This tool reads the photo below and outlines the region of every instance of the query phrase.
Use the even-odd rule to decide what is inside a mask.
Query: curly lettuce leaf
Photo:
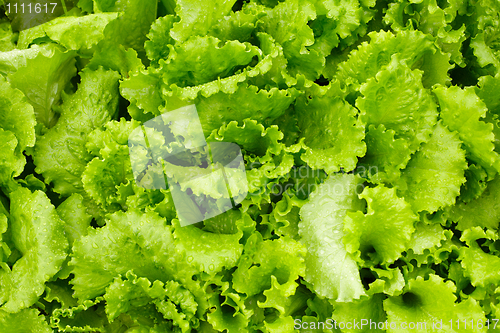
[[[127,208],[125,203],[128,196],[133,194],[132,184],[133,176],[128,146],[124,145],[113,145],[108,148],[110,150],[108,154],[105,158],[96,157],[89,162],[81,175],[81,182],[86,193],[107,212],[112,212]]]
[[[176,325],[183,332],[189,332],[191,326],[196,326],[197,322],[195,316],[197,309],[197,304],[192,294],[178,283],[174,281],[170,281],[163,283],[157,280],[152,283],[147,279],[138,277],[130,271],[124,277],[117,277],[107,289],[104,298],[106,301],[106,313],[110,321],[113,321],[122,314],[127,314],[132,318],[136,316],[134,312],[138,312],[142,308],[154,303],[154,306],[161,316],[152,314],[152,318],[159,317],[172,321],[172,331]]]
[[[0,51],[3,52],[10,51],[16,49],[16,44],[15,44],[18,37],[18,33],[14,33],[12,30],[12,26],[11,26],[10,22],[2,20],[1,22],[0,20]]]
[[[193,101],[196,106],[201,124],[205,135],[210,134],[214,129],[218,129],[224,122],[237,121],[239,123],[248,118],[256,120],[259,122],[270,121],[282,115],[294,100],[297,92],[293,89],[287,90],[272,88],[270,90],[260,89],[254,86],[244,84],[237,87],[236,91],[226,93],[221,91],[208,97],[200,96]],[[238,110],[237,114],[232,110]],[[167,108],[169,102],[167,97]]]
[[[420,254],[424,254],[426,250],[431,249],[437,248],[446,238],[445,232],[442,227],[438,224],[428,224],[421,220],[415,226],[415,231],[410,241],[409,246],[412,252],[418,255]]]
[[[500,281],[500,275],[498,271],[490,269],[490,267],[497,267],[500,263],[500,258],[491,254],[485,253],[477,241],[484,238],[490,238],[491,236],[486,234],[480,227],[474,227],[464,231],[461,240],[466,242],[468,246],[465,246],[460,249],[460,255],[458,259],[463,269],[464,276],[470,279],[471,284],[476,287],[488,287],[492,285],[497,285]]]
[[[34,107],[37,122],[48,128],[54,126],[57,121],[57,115],[54,108],[60,101],[62,93],[76,73],[75,58],[76,53],[72,51],[64,52],[57,47],[53,46],[42,52],[38,52],[34,58],[25,58],[25,66],[20,67],[14,72],[8,75],[7,77],[12,86],[22,91],[25,95],[28,101]]]
[[[411,236],[415,229],[413,223],[419,219],[411,209],[411,207],[405,200],[398,197],[394,188],[390,188],[380,185],[374,188],[365,188],[361,194],[359,194],[359,198],[366,200],[368,205],[366,214],[360,211],[347,213],[344,219],[344,234],[343,241],[348,252],[357,257],[366,264],[372,265],[392,263],[400,257],[402,252],[407,249]]]
[[[357,197],[357,192],[363,181],[357,176],[350,174],[333,174],[309,196],[309,202],[301,208],[300,213],[302,220],[299,224],[300,241],[307,247],[305,280],[310,284],[313,291],[320,296],[335,300],[339,302],[349,302],[366,294],[360,279],[357,263],[353,256],[347,252],[342,241],[344,234],[344,218],[349,211],[355,211],[364,209],[364,202]]]
[[[367,147],[367,152],[359,161],[357,167],[359,170],[362,166],[366,171],[367,176],[371,182],[380,183],[392,183],[398,179],[400,175],[400,169],[404,168],[410,159],[411,152],[407,141],[401,138],[395,139],[396,132],[393,130],[387,130],[383,124],[378,125],[380,126],[369,125],[366,135],[365,140]]]
[[[0,330],[3,332],[15,333],[30,332],[45,333],[49,333],[53,332],[43,315],[41,315],[40,311],[36,309],[24,309],[20,311],[15,313],[9,313],[0,309]]]
[[[5,185],[12,182],[13,178],[19,176],[22,172],[26,163],[26,159],[23,155],[23,151],[28,147],[33,147],[35,143],[35,126],[36,122],[33,108],[27,101],[23,93],[16,89],[12,88],[5,78],[0,76],[0,92],[2,97],[0,99],[0,147],[0,183]]]
[[[306,0],[290,0],[288,1],[280,2],[274,8],[267,10],[266,14],[259,23],[259,29],[271,35],[277,43],[281,45],[285,56],[288,61],[288,69],[292,75],[300,74],[311,80],[318,78],[325,63],[325,58],[318,51],[308,48],[314,44],[314,31],[309,27],[308,22],[316,17],[316,10],[313,2]]]
[[[0,263],[6,262],[11,253],[11,251],[8,244],[4,240],[4,234],[7,232],[8,228],[8,212],[4,211],[3,204],[0,208]]]
[[[223,41],[236,40],[241,42],[248,41],[256,28],[258,23],[262,17],[266,15],[265,11],[265,7],[252,2],[245,2],[239,11],[231,12],[210,28],[207,34],[216,37]]]
[[[495,1],[487,0],[478,1],[475,5],[475,11],[474,20],[469,28],[469,29],[473,30],[473,34],[470,45],[477,62],[479,68],[479,72],[484,72],[491,75],[495,75],[500,73],[500,50],[498,46],[500,27],[500,14],[499,16],[500,5]]]
[[[414,152],[418,149],[421,143],[428,141],[437,120],[437,108],[430,94],[422,85],[422,71],[413,71],[401,61],[398,57],[394,57],[390,63],[373,78],[368,79],[361,87],[360,92],[364,95],[356,100],[356,105],[361,111],[360,119],[366,124],[378,126],[382,124],[388,129],[395,131],[395,138],[401,138],[408,142],[410,150]]]
[[[10,231],[13,243],[21,254],[21,258],[16,261],[10,270],[4,267],[0,274],[0,288],[2,292],[0,297],[1,309],[8,312],[15,312],[31,306],[37,301],[39,296],[43,293],[45,288],[44,284],[61,269],[61,266],[67,255],[68,242],[64,234],[64,223],[58,215],[54,207],[43,192],[37,191],[33,193],[25,188],[20,188],[10,195],[11,202],[10,213]]]
[[[241,232],[233,234],[217,234],[201,230],[194,226],[185,226],[181,227],[178,221],[173,220],[173,224],[175,228],[173,234],[177,249],[185,254],[188,262],[199,270],[213,275],[225,269],[229,269],[235,266],[243,250],[243,246],[239,242],[242,236]]]
[[[69,248],[71,249],[75,240],[87,235],[91,223],[92,217],[87,211],[84,199],[80,194],[74,193],[60,204],[56,209],[59,216],[64,222],[64,231],[69,244]],[[70,258],[68,257],[65,262],[61,271],[57,275],[58,278],[65,279],[70,275],[71,269],[68,265]]]
[[[425,280],[421,277],[409,280],[404,295],[394,297],[390,297],[383,302],[384,308],[387,314],[388,321],[392,323],[397,323],[397,327],[402,327],[401,322],[426,323],[426,328],[422,327],[425,331],[432,330],[432,325],[442,321],[443,331],[450,332],[486,332],[485,328],[471,327],[470,324],[467,328],[463,325],[450,327],[450,320],[456,323],[456,320],[462,321],[485,322],[486,319],[483,311],[478,303],[472,298],[456,303],[457,297],[455,296],[456,288],[452,281],[445,281],[440,277],[431,273],[429,279]],[[399,332],[399,329],[389,329],[388,332]]]
[[[193,86],[200,85],[205,83],[232,75],[237,68],[248,65],[254,57],[260,57],[261,51],[257,47],[247,43],[242,43],[238,41],[229,41],[225,43],[214,37],[200,37],[194,36],[178,46],[171,47],[168,57],[162,65],[163,81],[168,85],[175,84],[179,87]]]
[[[0,184],[8,187],[13,181],[13,177],[19,176],[21,174],[26,163],[26,159],[18,152],[16,152],[18,144],[17,139],[13,133],[9,131],[5,131],[0,128],[0,174]]]
[[[22,49],[28,48],[30,44],[40,38],[48,38],[69,50],[74,50],[79,51],[85,54],[89,52],[91,48],[104,38],[103,31],[107,25],[118,17],[118,13],[101,13],[97,14],[92,14],[79,17],[72,16],[56,18],[48,22],[20,32],[17,46]],[[85,35],[85,39],[80,37]]]
[[[151,25],[157,17],[157,1],[151,0],[130,0],[118,1],[94,0],[94,11],[96,14],[101,13],[117,12],[121,13],[117,19],[113,20],[107,24],[104,30],[104,43],[100,47],[105,48],[111,46],[122,45],[126,48],[132,48],[142,55],[144,55],[144,43],[146,40],[146,34],[149,32]]]
[[[196,283],[191,279],[196,270],[190,269],[186,258],[176,252],[171,226],[167,226],[164,220],[153,212],[144,213],[136,210],[130,210],[126,212],[118,212],[108,216],[105,226],[99,229],[89,229],[89,233],[75,242],[73,246],[73,256],[70,264],[73,268],[74,278],[71,282],[75,291],[75,296],[80,300],[87,300],[103,294],[105,290],[113,281],[115,277],[132,269],[140,277],[145,277],[152,281],[159,280],[165,282],[169,280],[179,280],[189,286]]]
[[[358,158],[363,156],[367,150],[364,141],[364,129],[363,122],[357,117],[358,111],[339,96],[335,86],[331,86],[327,91],[323,91],[318,87],[308,96],[302,96],[296,101],[295,108],[298,119],[298,123],[305,146],[309,148],[301,155],[301,159],[310,166],[317,169],[323,169],[328,173],[339,171],[341,168],[348,172],[355,168]]]
[[[213,0],[209,2],[198,0],[177,0],[175,10],[180,19],[179,22],[174,23],[173,27],[170,32],[171,37],[178,42],[182,42],[193,36],[205,36],[211,28],[213,26],[220,20],[231,12],[231,8],[237,0],[225,0],[221,1]]]
[[[52,313],[50,319],[52,327],[62,332],[89,332],[104,331],[108,321],[105,315],[104,306],[102,297],[99,297],[94,300],[86,300],[77,305],[74,305],[68,308],[56,308]]]
[[[87,151],[85,147],[88,135],[93,129],[101,127],[115,115],[118,103],[118,74],[113,71],[106,71],[102,69],[95,71],[86,70],[82,74],[82,80],[76,93],[64,97],[64,102],[61,108],[61,116],[57,124],[38,140],[33,157],[37,172],[43,175],[47,183],[53,182],[55,192],[68,196],[74,192],[83,193],[83,187],[81,177],[85,167],[92,157]]]
[[[0,126],[3,130],[12,132],[15,136],[18,142],[17,152],[23,151],[27,147],[32,147],[35,143],[35,132],[34,128],[36,123],[34,109],[27,101],[26,97],[20,90],[13,88],[11,84],[3,77],[0,77],[0,92],[1,96],[0,109]]]
[[[248,192],[252,195],[257,196],[269,194],[266,187],[273,179],[278,179],[287,175],[293,164],[293,158],[285,151],[284,146],[280,141],[283,139],[283,135],[275,125],[266,128],[255,120],[245,119],[242,126],[238,126],[237,122],[233,121],[217,130],[214,130],[211,135],[207,138],[207,142],[233,142],[243,149],[246,162],[246,176],[248,183]]]
[[[133,74],[145,68],[140,58],[139,60],[137,51],[131,48],[126,49],[123,45],[116,46],[114,45],[107,45],[95,51],[87,66],[89,69],[96,70],[100,68],[108,69],[119,72],[122,76],[123,79],[127,78]]]
[[[456,1],[448,1],[438,2],[433,0],[415,1],[400,0],[389,4],[388,9],[383,19],[385,23],[390,25],[393,30],[400,31],[413,28],[436,37],[436,43],[445,53],[449,53],[452,61],[464,68],[465,62],[461,50],[462,44],[467,37],[465,33],[466,26],[464,24],[460,25],[454,21],[458,15],[464,15],[467,9],[463,3]],[[450,66],[447,63],[443,66]],[[444,84],[443,81],[438,83]],[[446,81],[450,81],[447,77]]]
[[[405,285],[405,279],[399,268],[389,268],[385,269],[372,267],[370,269],[370,273],[375,280],[375,281],[368,284],[369,288],[367,293],[370,295],[376,295],[382,293],[391,296],[400,295]],[[364,270],[363,272],[368,275],[364,277],[369,279],[368,271]]]
[[[478,84],[475,88],[476,95],[484,102],[487,107],[489,112],[495,114],[500,115],[500,100],[496,97],[500,91],[500,74],[493,76],[488,75],[480,77],[478,80]]]
[[[385,322],[387,318],[384,310],[382,304],[384,298],[383,294],[376,294],[368,297],[362,297],[361,299],[350,302],[343,303],[339,302],[334,303],[333,319],[338,323],[343,322],[345,323],[350,322],[357,321],[358,323],[357,327],[350,325],[351,327],[342,331],[352,333],[357,332],[365,333],[373,330],[367,325],[360,327],[359,323],[363,320],[371,320],[374,322]]]
[[[498,229],[500,221],[500,204],[497,197],[500,195],[500,178],[496,177],[493,181],[487,182],[486,188],[482,194],[476,199],[466,202],[461,202],[451,208],[449,217],[451,221],[457,222],[457,229],[463,231],[477,226],[492,229]]]
[[[500,155],[494,151],[494,143],[495,137],[493,131],[493,124],[482,121],[488,111],[485,104],[481,101],[475,93],[473,88],[468,88],[462,89],[456,86],[447,88],[441,87],[434,89],[434,93],[437,97],[441,110],[440,115],[443,120],[444,125],[448,127],[450,131],[457,131],[466,148],[468,158],[485,168],[489,175],[500,172]]]
[[[160,73],[149,68],[147,71],[141,70],[136,72],[130,73],[129,77],[123,79],[120,83],[120,94],[131,102],[127,110],[133,119],[142,121],[144,122],[160,114],[159,108],[165,103],[161,95],[160,88],[162,81]]]
[[[296,281],[300,276],[304,276],[305,264],[304,260],[305,252],[304,245],[288,237],[284,237],[273,240],[263,240],[260,233],[256,232],[251,235],[245,245],[243,254],[238,262],[237,267],[233,275],[233,288],[240,293],[244,293],[248,296],[254,296],[266,290],[272,289],[274,279],[279,285],[280,293],[285,297],[293,294],[298,285]]]
[[[421,149],[413,156],[407,166],[402,172],[401,177],[398,183],[399,191],[411,205],[415,212],[427,211],[428,212],[434,212],[443,207],[453,205],[460,192],[460,187],[466,180],[464,176],[464,172],[467,167],[467,163],[465,159],[465,152],[461,147],[461,143],[456,132],[451,133],[440,121],[436,127],[429,141],[423,145]]]
[[[126,202],[129,196],[133,196],[138,189],[138,185],[133,182],[134,177],[131,165],[132,162],[147,166],[150,160],[142,160],[143,156],[139,154],[138,161],[136,155],[130,154],[128,144],[129,134],[141,124],[135,120],[127,121],[123,118],[119,121],[110,121],[100,128],[96,129],[87,136],[86,149],[90,154],[96,156],[86,166],[82,174],[81,179],[85,193],[97,203],[103,209],[109,213],[118,210],[125,210],[129,207]],[[131,206],[135,208],[139,207]]]
[[[152,61],[153,65],[157,65],[160,59],[167,59],[169,55],[171,49],[168,45],[174,45],[175,41],[170,35],[170,31],[176,21],[176,17],[173,15],[167,15],[158,18],[152,25],[147,37],[149,40],[145,42],[145,45],[144,45],[147,57]]]
[[[425,87],[429,87],[436,83],[445,83],[443,82],[427,82],[427,76],[447,77],[446,73],[449,68],[444,67],[438,68],[445,73],[439,75],[433,71],[436,69],[431,64],[435,60],[433,56],[438,49],[434,46],[432,36],[423,33],[419,31],[406,30],[397,33],[387,32],[382,30],[377,32],[373,31],[368,34],[370,38],[370,42],[362,42],[357,49],[351,51],[347,60],[338,65],[337,79],[345,84],[355,90],[368,79],[375,76],[383,67],[389,64],[393,55],[396,54],[399,60],[404,62],[409,67],[423,69],[423,80],[427,83]]]
[[[459,199],[464,202],[469,202],[479,197],[483,193],[487,186],[487,181],[488,175],[485,169],[475,164],[469,164],[468,168],[465,171],[466,182],[462,186]]]
[[[175,107],[176,103],[180,103],[176,99],[183,101],[196,99],[198,96],[209,97],[220,92],[227,94],[235,94],[241,86],[251,86],[255,85],[261,89],[269,91],[278,88],[286,89],[288,86],[296,84],[297,80],[288,75],[283,63],[284,59],[282,54],[281,49],[269,35],[265,33],[257,33],[257,39],[260,44],[262,55],[256,59],[252,61],[252,66],[247,66],[238,71],[233,75],[196,86],[178,87],[175,83],[169,86],[163,85],[162,90],[169,111],[181,106]],[[296,97],[297,94],[295,89],[289,89],[289,93]],[[276,84],[270,85],[268,84],[268,78]]]

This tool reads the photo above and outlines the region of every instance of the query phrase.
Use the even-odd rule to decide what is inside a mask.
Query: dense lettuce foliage
[[[404,332],[404,323],[426,323],[414,332],[492,332],[500,315],[500,4],[499,0],[114,0],[78,0],[58,17],[20,32],[0,0],[0,320],[0,332],[105,332],[109,333],[156,332]],[[133,165],[147,164],[155,152],[180,152],[182,142],[165,143],[165,131],[148,127],[148,146],[130,146],[129,137],[152,118],[194,103],[207,143],[231,142],[241,147],[248,185],[243,191],[241,178],[228,185],[233,196],[248,192],[230,211],[183,227],[176,209],[191,210],[174,204],[172,187],[152,188],[155,173],[138,181]],[[208,198],[205,208],[221,207],[220,182],[189,178],[204,152],[177,157],[182,163],[164,162],[164,174],[186,184],[182,190]],[[171,130],[182,132],[187,141],[195,135],[188,125]],[[387,324],[358,326],[364,321]]]

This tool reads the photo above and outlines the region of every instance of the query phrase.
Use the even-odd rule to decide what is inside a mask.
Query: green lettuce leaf
[[[253,57],[260,57],[261,52],[257,47],[247,43],[241,43],[237,41],[229,41],[225,43],[214,37],[196,37],[191,38],[179,45],[171,48],[168,57],[162,65],[163,80],[168,86],[175,83],[179,87],[194,86],[206,83],[232,75],[237,68],[248,65],[251,62]]]
[[[410,323],[426,323],[426,327],[420,326],[419,329],[425,331],[434,331],[440,327],[439,324],[442,323],[442,330],[448,332],[486,332],[486,328],[481,328],[461,325],[457,328],[456,320],[463,321],[484,323],[486,319],[480,306],[475,300],[471,299],[457,303],[455,294],[456,288],[452,281],[445,281],[437,275],[431,274],[428,280],[418,277],[409,281],[403,295],[395,297],[390,297],[383,302],[388,321],[392,323],[397,323],[399,328],[402,322]],[[389,329],[388,332],[399,332],[399,329]],[[450,319],[454,325],[450,327]]]
[[[259,232],[255,232],[247,241],[242,255],[233,274],[233,287],[237,292],[252,296],[273,288],[273,280],[275,286],[279,288],[281,295],[286,296],[293,294],[298,285],[296,281],[300,276],[304,276],[305,265],[304,261],[305,249],[301,243],[287,237],[283,237],[275,240],[263,240]]]
[[[233,12],[223,18],[209,29],[208,34],[224,41],[235,40],[242,42],[248,41],[256,28],[258,23],[262,17],[266,15],[264,7],[253,2],[245,2],[241,10]]]
[[[385,322],[387,318],[382,305],[384,298],[383,294],[376,294],[368,297],[362,297],[361,299],[350,302],[343,303],[339,302],[334,303],[333,319],[338,323],[342,322],[345,323],[357,321],[357,327],[352,325],[351,329],[347,328],[341,331],[345,332],[363,332],[361,333],[372,332],[372,328],[368,325],[360,326],[361,320],[371,320],[374,322]]]
[[[3,52],[10,51],[16,49],[16,42],[18,37],[18,33],[14,33],[12,30],[12,26],[11,26],[10,22],[2,20],[1,22],[0,20],[0,51]]]
[[[221,1],[211,0],[209,3],[198,0],[194,1],[190,0],[177,0],[175,9],[176,13],[180,18],[179,22],[174,23],[173,27],[170,32],[170,35],[178,42],[182,42],[193,36],[205,36],[210,29],[214,25],[225,16],[229,14],[236,0],[227,0]]]
[[[157,17],[157,1],[151,0],[130,0],[118,1],[94,0],[94,13],[117,12],[121,13],[118,18],[107,24],[104,30],[104,43],[100,47],[106,48],[110,46],[122,45],[126,48],[134,48],[140,55],[144,55],[144,43],[146,40],[146,34],[149,32],[151,25]]]
[[[274,8],[267,10],[267,15],[262,18],[259,26],[260,30],[270,34],[283,48],[284,55],[288,61],[288,70],[294,75],[300,74],[311,80],[318,78],[325,63],[325,58],[321,55],[316,50],[307,48],[314,44],[314,33],[307,23],[316,17],[316,10],[312,1],[305,0],[290,0],[281,2]]]
[[[372,265],[392,263],[400,257],[401,253],[407,249],[411,236],[414,231],[414,222],[418,219],[411,209],[411,206],[403,199],[397,197],[395,188],[388,188],[381,185],[374,188],[365,188],[358,197],[367,201],[367,214],[360,211],[347,213],[344,219],[344,234],[343,241],[348,252],[357,257],[366,264]]]
[[[265,120],[269,122],[283,114],[294,100],[296,96],[296,91],[292,89],[288,90],[284,90],[273,88],[269,90],[259,89],[255,86],[247,85],[244,84],[237,87],[236,91],[226,93],[221,91],[214,94],[208,97],[199,96],[193,101],[196,106],[201,124],[204,132],[206,136],[211,133],[214,129],[218,129],[224,122],[237,121],[239,123],[248,118],[262,122]],[[232,111],[236,109],[240,111],[237,114]],[[167,97],[167,109],[170,100]]]
[[[462,186],[459,199],[464,202],[469,202],[474,199],[478,198],[483,193],[487,186],[487,182],[488,175],[484,168],[475,164],[469,164],[468,168],[465,172],[466,182]]]
[[[87,66],[89,69],[96,70],[100,68],[109,69],[120,73],[124,79],[144,68],[144,66],[136,51],[131,48],[127,49],[122,45],[106,45],[97,49],[94,53]]]
[[[35,133],[34,128],[36,123],[34,115],[33,107],[28,103],[26,98],[22,92],[14,88],[6,81],[4,77],[0,77],[1,106],[0,115],[0,126],[3,130],[12,132],[15,136],[18,142],[18,152],[22,151],[27,147],[32,147],[35,143]]]
[[[220,79],[215,80],[198,86],[181,88],[174,84],[172,85],[163,87],[163,93],[167,102],[175,104],[175,97],[185,100],[189,99],[193,100],[198,96],[208,97],[222,91],[227,94],[235,93],[239,87],[245,85],[240,83],[247,81],[246,86],[251,86],[255,84],[264,90],[270,90],[274,88],[284,88],[296,84],[297,80],[289,75],[284,67],[284,60],[281,47],[277,45],[271,36],[265,33],[257,33],[257,43],[260,44],[262,55],[256,59],[252,60],[252,66],[247,66],[237,71],[234,75]],[[268,84],[268,79],[276,83],[278,86]],[[295,92],[293,89],[289,89],[291,94]],[[169,109],[176,109],[173,107],[169,107]]]
[[[434,82],[426,80],[427,77],[447,77],[446,73],[450,67],[442,67],[436,68],[431,64],[436,60],[434,56],[438,49],[434,46],[432,36],[423,33],[419,31],[405,30],[396,34],[382,30],[377,32],[373,31],[368,34],[370,38],[370,42],[362,42],[357,49],[351,51],[347,60],[338,65],[337,79],[356,90],[363,83],[369,78],[373,77],[385,66],[389,64],[393,55],[396,54],[399,60],[404,62],[409,68],[418,68],[424,70],[422,77],[426,88],[430,87],[435,83],[446,83],[444,82]],[[437,69],[443,73],[439,75],[434,71]]]
[[[396,181],[400,175],[400,169],[404,168],[410,159],[411,152],[407,141],[401,138],[395,139],[396,132],[393,130],[387,130],[383,124],[378,125],[380,126],[369,125],[366,135],[365,140],[367,147],[367,151],[364,157],[359,160],[357,167],[360,170],[362,166],[366,171],[366,175],[373,183],[391,183]]]
[[[218,129],[213,131],[207,139],[207,142],[232,142],[237,144],[243,151],[244,157],[247,163],[246,168],[246,175],[248,183],[248,191],[251,195],[269,198],[266,186],[274,179],[278,179],[287,175],[293,164],[293,157],[285,152],[284,145],[278,141],[283,140],[283,135],[275,125],[266,128],[255,120],[245,119],[242,126],[238,126],[237,121],[232,121],[226,125]],[[234,198],[238,190],[231,194]]]
[[[384,23],[389,24],[393,30],[400,31],[413,28],[436,37],[436,43],[443,51],[450,54],[452,61],[463,67],[465,64],[461,51],[461,47],[466,38],[465,29],[465,25],[454,22],[458,15],[463,15],[467,12],[466,5],[462,2],[448,1],[444,1],[440,3],[432,0],[416,1],[399,0],[390,4],[384,19]],[[438,82],[443,84],[445,82]]]
[[[25,309],[15,313],[9,313],[0,309],[0,330],[3,332],[15,333],[30,332],[45,333],[49,333],[53,332],[43,316],[40,313],[37,309]]]
[[[129,270],[124,278],[116,278],[110,286],[106,289],[106,293],[104,297],[106,301],[106,313],[111,322],[122,314],[130,312],[130,316],[133,317],[135,312],[151,303],[153,304],[164,319],[173,321],[173,325],[178,326],[182,332],[189,332],[191,327],[197,326],[197,321],[195,317],[197,309],[197,304],[192,294],[174,281],[169,281],[165,284],[157,280],[153,284],[147,279],[138,277]],[[174,326],[171,331],[175,331]]]
[[[64,222],[64,231],[69,244],[69,248],[71,249],[75,240],[87,235],[91,223],[92,217],[87,211],[84,199],[80,194],[74,193],[58,206],[56,210],[59,216]],[[70,275],[71,268],[67,265],[70,259],[69,256],[65,262],[62,269],[57,275],[59,278],[66,279]]]
[[[6,261],[10,255],[11,251],[7,243],[3,241],[4,235],[8,229],[8,214],[7,212],[3,212],[3,204],[1,208],[0,206],[1,213],[0,211],[0,263],[2,263]]]
[[[313,168],[323,169],[328,173],[339,171],[341,168],[346,171],[350,171],[355,168],[358,158],[364,155],[367,147],[363,141],[364,135],[364,127],[362,121],[357,117],[358,111],[339,96],[336,86],[332,85],[326,92],[318,86],[307,96],[301,96],[294,105],[297,112],[298,123],[305,145],[309,148],[301,155],[301,159]]]
[[[23,93],[18,90],[11,87],[4,77],[0,77],[1,106],[0,109],[0,144],[2,148],[0,156],[0,183],[6,184],[12,181],[13,177],[19,176],[22,172],[26,163],[26,159],[23,155],[23,151],[28,147],[33,147],[35,143],[35,116],[33,108],[27,101]]]
[[[173,233],[177,249],[185,254],[189,263],[200,271],[213,275],[219,272],[224,268],[229,269],[235,266],[243,251],[243,247],[239,242],[242,236],[242,232],[231,234],[217,234],[201,230],[194,226],[185,226],[181,227],[178,221],[174,220],[173,224],[175,228]]]
[[[500,101],[497,97],[497,95],[500,90],[500,74],[493,77],[489,75],[480,77],[478,80],[478,84],[475,88],[476,95],[484,102],[487,107],[489,112],[500,115]]]
[[[460,249],[460,257],[457,259],[460,260],[464,276],[470,279],[471,285],[478,287],[488,287],[499,284],[500,279],[500,275],[498,271],[490,269],[490,267],[495,267],[500,264],[500,258],[494,255],[486,253],[480,247],[477,241],[484,238],[489,238],[492,236],[486,234],[480,227],[474,227],[464,231],[461,240],[466,242],[468,246],[465,246]],[[494,241],[497,236],[493,233]]]
[[[493,174],[500,171],[500,155],[494,151],[494,143],[493,124],[486,123],[480,119],[485,117],[487,112],[486,106],[476,95],[473,88],[462,89],[456,86],[448,88],[440,87],[434,89],[434,93],[438,98],[441,111],[440,114],[444,124],[452,131],[457,131],[467,150],[467,157],[485,168],[489,175]]]
[[[61,269],[61,266],[67,255],[68,242],[64,234],[64,224],[44,192],[38,191],[33,193],[23,187],[10,194],[11,203],[10,212],[10,230],[15,247],[19,250],[22,256],[16,261],[11,270],[4,266],[0,274],[0,288],[2,292],[0,297],[1,309],[8,312],[15,312],[33,305],[44,291],[44,284]]]
[[[422,71],[412,71],[397,57],[393,57],[391,62],[373,78],[368,79],[361,87],[360,92],[364,95],[356,100],[356,105],[361,111],[360,119],[366,124],[378,126],[382,123],[387,129],[395,131],[395,138],[407,141],[412,152],[416,151],[421,143],[428,141],[437,120],[437,113],[436,106],[430,94],[422,85]]]
[[[475,8],[474,19],[472,26],[474,27],[473,34],[470,45],[476,58],[477,63],[481,69],[480,71],[485,72],[491,75],[495,75],[500,73],[500,50],[498,47],[498,34],[500,30],[500,18],[499,14],[500,6],[496,1],[487,0],[477,1]]]
[[[28,59],[32,59],[36,57],[39,53],[43,53],[49,55],[51,50],[55,46],[52,44],[46,44],[41,46],[37,45],[33,45],[30,49],[20,50],[16,49],[5,52],[0,52],[0,74],[5,76],[12,73],[16,72],[20,67],[25,67]]]
[[[332,299],[341,302],[349,302],[355,299],[359,299],[365,292],[359,276],[358,267],[353,256],[346,251],[342,239],[344,235],[344,218],[349,211],[363,210],[364,202],[357,197],[357,191],[363,186],[360,178],[351,174],[333,174],[310,195],[309,202],[302,207],[300,213],[302,220],[299,224],[299,233],[301,237],[301,242],[307,247],[305,280],[309,283],[313,291],[320,296]]]
[[[383,293],[390,296],[396,296],[401,294],[403,289],[405,285],[405,279],[399,268],[392,268],[384,269],[371,267],[370,269],[370,273],[375,280],[374,282],[368,284],[369,289],[367,293],[370,295],[375,296],[378,294]],[[364,278],[364,282],[369,282],[365,280],[369,278],[368,272],[366,270],[362,271],[366,275]]]
[[[61,332],[95,332],[104,331],[107,323],[108,323],[107,319],[105,315],[104,306],[102,297],[99,297],[94,300],[87,300],[68,308],[55,308],[50,318],[51,322],[51,326]]]
[[[134,121],[126,122],[123,118],[121,122],[113,121],[109,122],[104,125],[102,130],[98,128],[88,136],[88,141],[86,144],[87,150],[97,156],[88,163],[81,176],[81,182],[86,193],[98,204],[105,210],[109,212],[127,208],[126,203],[127,196],[134,194],[133,183],[133,174],[129,152],[129,148],[127,144],[128,138],[133,129],[140,125]]]
[[[74,192],[83,193],[83,187],[81,177],[85,167],[92,157],[87,151],[85,147],[88,135],[93,129],[101,127],[115,115],[118,102],[118,76],[117,72],[100,69],[96,71],[83,71],[82,76],[82,81],[76,93],[64,97],[64,102],[61,108],[61,116],[57,124],[38,140],[35,148],[34,159],[37,172],[43,175],[47,183],[54,182],[54,191],[67,196]]]
[[[170,51],[169,45],[174,45],[175,41],[170,35],[170,31],[176,21],[175,15],[165,15],[167,16],[160,17],[153,23],[149,32],[147,36],[149,40],[145,42],[145,45],[144,45],[147,57],[152,61],[153,65],[157,65],[160,59],[167,59],[169,55]]]
[[[42,124],[48,128],[52,127],[57,121],[57,116],[53,108],[60,102],[61,95],[64,90],[76,73],[75,60],[75,52],[71,51],[67,52],[62,52],[57,46],[53,46],[42,52],[38,52],[36,56],[32,58],[30,57],[25,59],[25,66],[19,67],[17,71],[8,75],[8,79],[12,86],[22,91],[25,95],[29,103],[33,106],[38,124]]]
[[[398,183],[399,191],[410,204],[415,212],[427,211],[432,213],[445,206],[454,204],[459,193],[461,185],[465,182],[464,171],[467,167],[465,156],[465,151],[461,149],[461,143],[456,132],[451,133],[440,121],[436,127],[429,141],[423,145],[421,149],[412,157],[406,168],[402,172],[400,180]]]
[[[26,163],[25,157],[17,151],[18,142],[17,139],[13,133],[9,131],[5,131],[0,128],[0,146],[1,150],[0,159],[0,184],[3,184],[5,186],[9,186],[13,181],[13,177],[19,176],[21,174]]]
[[[104,293],[106,288],[112,283],[115,277],[132,269],[137,276],[147,278],[151,281],[159,280],[163,282],[174,279],[190,286],[197,283],[191,279],[197,270],[190,269],[186,257],[176,253],[171,227],[166,225],[165,221],[153,212],[144,213],[136,210],[130,210],[126,212],[118,212],[109,216],[104,227],[97,229],[89,229],[89,233],[75,242],[73,246],[73,256],[70,264],[73,268],[74,278],[71,282],[75,291],[75,296],[80,300],[86,300],[91,299]]]
[[[69,50],[75,50],[85,54],[89,52],[91,48],[104,38],[103,32],[107,24],[118,17],[118,13],[102,13],[98,14],[93,14],[80,17],[68,16],[70,17],[58,17],[48,22],[26,30],[24,30],[20,33],[17,46],[20,48],[27,48],[32,43],[41,38],[48,38]],[[86,38],[80,38],[83,34]]]
[[[120,92],[122,96],[130,101],[128,111],[132,118],[144,122],[160,114],[159,108],[165,103],[161,95],[160,88],[162,82],[160,73],[151,69],[147,71],[141,70],[130,74],[129,77],[123,79],[120,83]]]
[[[486,188],[480,197],[469,202],[461,202],[451,208],[449,215],[450,220],[458,223],[457,226],[458,229],[464,231],[473,227],[479,226],[491,229],[497,229],[500,222],[500,204],[498,201],[498,197],[500,194],[500,178],[497,178],[487,183]]]

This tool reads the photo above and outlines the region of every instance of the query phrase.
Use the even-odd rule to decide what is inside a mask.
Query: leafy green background
[[[498,230],[500,219],[500,3],[496,0],[206,0],[80,0],[43,24],[20,30],[18,21],[30,18],[7,16],[3,0],[0,18],[0,332],[313,332],[296,328],[298,322],[355,321],[426,322],[429,333],[435,320],[443,320],[443,332],[493,332],[493,319],[500,318],[500,251]],[[130,157],[128,136],[150,118],[195,103],[207,142],[234,142],[241,147],[246,167],[249,193],[240,206],[191,226],[180,227],[170,189],[145,189],[157,180],[133,172],[133,166],[151,163],[151,151],[139,145]],[[192,180],[184,185],[207,209],[220,203],[212,188]],[[161,129],[152,129],[147,137],[156,145],[178,150],[183,140],[170,144]],[[192,168],[169,164],[166,172],[188,179]],[[450,328],[449,321],[476,324]],[[343,332],[373,332],[367,327]]]

